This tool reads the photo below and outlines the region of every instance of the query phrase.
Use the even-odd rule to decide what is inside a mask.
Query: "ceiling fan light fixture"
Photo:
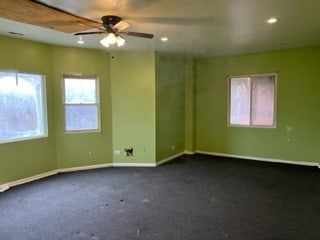
[[[107,36],[105,37],[104,38],[100,40],[100,42],[104,47],[108,48],[110,45],[109,41],[108,40]]]
[[[109,33],[108,35],[103,38],[100,42],[103,46],[108,48],[109,46],[114,44],[117,43],[117,46],[120,47],[124,45],[125,43],[125,39],[124,39],[119,35],[116,36],[114,33]]]
[[[120,47],[124,45],[125,43],[125,39],[124,39],[120,36],[118,35],[116,38],[117,46]]]
[[[114,33],[110,33],[107,35],[107,39],[109,43],[110,45],[111,43],[111,45],[116,43],[117,39]]]

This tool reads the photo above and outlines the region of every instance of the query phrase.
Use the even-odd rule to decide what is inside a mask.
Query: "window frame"
[[[0,72],[13,73],[17,76],[15,76],[18,80],[18,76],[19,74],[32,75],[36,75],[41,76],[40,87],[41,85],[40,93],[41,99],[39,99],[42,109],[42,125],[41,127],[43,131],[42,134],[30,136],[13,138],[12,139],[0,140],[0,144],[10,143],[26,141],[34,140],[43,138],[47,138],[49,135],[48,122],[47,99],[46,80],[46,76],[44,73],[36,72],[21,71],[17,70],[7,69],[0,69]]]
[[[277,110],[277,90],[278,74],[276,73],[263,73],[261,74],[256,74],[238,75],[234,75],[228,76],[228,92],[227,97],[228,95],[227,106],[227,127],[251,128],[275,129],[277,127],[276,123],[277,115],[276,116]],[[252,86],[252,82],[251,78],[257,78],[260,77],[273,77],[274,81],[274,86],[273,107],[273,125],[253,125],[252,122],[252,107],[253,103],[252,98],[252,91],[253,93]],[[250,122],[248,125],[244,124],[232,124],[231,121],[231,105],[230,107],[231,101],[231,80],[234,78],[250,78],[250,111],[249,116],[250,114]]]
[[[67,134],[88,133],[102,132],[101,131],[101,123],[100,102],[100,91],[99,76],[97,75],[90,75],[76,74],[73,73],[69,74],[62,74],[62,96],[64,127],[64,133]],[[66,103],[65,88],[65,78],[78,79],[76,80],[94,79],[96,83],[96,90],[95,88],[96,96],[96,103],[85,104],[83,103],[76,103],[68,104]],[[78,106],[89,105],[93,105],[97,106],[97,129],[89,129],[71,130],[67,130],[66,113],[66,106],[69,105]]]

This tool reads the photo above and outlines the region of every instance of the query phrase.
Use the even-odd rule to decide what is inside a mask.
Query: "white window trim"
[[[270,129],[274,129],[278,126],[276,125],[277,113],[277,91],[278,73],[263,73],[261,74],[238,75],[232,75],[228,76],[228,85],[227,92],[228,90],[227,97],[228,95],[227,104],[227,125],[228,127],[247,128],[257,128]],[[231,124],[230,122],[231,108],[230,110],[231,96],[231,79],[234,78],[247,78],[260,77],[264,77],[266,76],[273,76],[274,78],[274,105],[273,120],[273,124],[272,126],[268,125],[252,125],[252,116],[251,118],[252,112],[252,89],[250,86],[250,125],[235,124]]]
[[[46,84],[46,75],[43,73],[35,72],[31,72],[21,71],[9,69],[0,69],[1,72],[9,72],[17,74],[25,74],[36,75],[40,75],[42,76],[41,80],[41,84],[42,88],[41,89],[41,93],[42,99],[41,99],[43,106],[42,112],[43,116],[42,115],[43,121],[43,134],[35,136],[23,137],[21,137],[13,139],[9,139],[1,141],[0,140],[0,144],[10,143],[26,141],[40,139],[49,137],[48,136],[48,122],[47,103]]]
[[[100,102],[100,91],[99,76],[95,75],[85,75],[76,73],[73,73],[69,74],[62,74],[62,96],[63,112],[64,132],[66,134],[90,133],[97,133],[101,132],[101,123]],[[65,97],[65,84],[64,80],[65,78],[86,79],[90,78],[96,80],[96,103],[94,104],[66,104]],[[68,105],[80,106],[85,105],[96,105],[97,107],[98,127],[97,129],[79,130],[66,130],[66,115],[65,106]]]

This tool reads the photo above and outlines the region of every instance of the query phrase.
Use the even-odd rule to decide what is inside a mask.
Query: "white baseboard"
[[[185,151],[184,154],[189,155],[193,155],[197,153],[194,151]]]
[[[156,167],[156,164],[154,163],[113,163],[112,166],[115,167]]]
[[[94,169],[110,167],[155,167],[175,159],[185,154],[192,155],[196,153],[208,155],[226,157],[243,159],[250,160],[267,162],[280,163],[299,165],[308,166],[315,166],[320,168],[320,163],[314,162],[307,162],[295,161],[279,159],[266,158],[247,156],[238,155],[222,153],[201,151],[191,152],[186,151],[174,155],[164,159],[156,163],[112,163],[92,165],[87,166],[75,167],[59,169],[40,174],[22,179],[10,182],[0,185],[0,192],[3,192],[7,190],[12,187],[33,181],[50,176],[60,173],[80,171]]]
[[[185,152],[180,152],[182,153],[179,153],[164,159],[156,163],[156,166],[158,166],[170,161],[181,156],[185,154]]]
[[[280,163],[290,164],[297,165],[309,166],[318,167],[320,168],[320,163],[314,162],[308,162],[296,161],[279,159],[265,158],[259,157],[245,156],[237,155],[222,153],[212,152],[200,151],[196,151],[196,153],[208,155],[225,157],[236,158],[250,160],[267,162]]]
[[[114,165],[111,163],[107,163],[105,164],[101,164],[85,166],[75,167],[59,169],[57,170],[59,173],[70,172],[80,171],[87,170],[102,168],[111,167]]]
[[[21,179],[14,181],[1,185],[0,186],[0,192],[6,191],[7,190],[12,187],[16,186],[33,181],[38,180],[42,178],[54,175],[58,173],[58,171],[56,170],[52,170],[54,171],[51,171],[44,173],[29,177]]]
[[[12,187],[22,184],[37,180],[43,178],[54,175],[60,173],[71,172],[87,170],[102,168],[111,167],[156,167],[156,163],[109,163],[105,164],[101,164],[85,166],[76,167],[66,168],[59,169],[44,173],[29,177],[21,179],[7,183],[0,185],[0,192],[3,192],[7,190]]]
[[[67,168],[54,170],[49,172],[44,173],[29,177],[21,179],[14,181],[1,185],[0,186],[0,192],[3,192],[7,190],[12,187],[16,186],[33,181],[60,173],[67,172],[72,172],[86,170],[101,168],[110,167],[112,166],[112,163],[107,163],[109,164],[102,164],[86,166],[78,167]]]
[[[10,188],[8,184],[2,184],[4,185],[0,185],[0,192],[3,192],[9,189]]]

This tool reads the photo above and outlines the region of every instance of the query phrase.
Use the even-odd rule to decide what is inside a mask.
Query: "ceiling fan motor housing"
[[[104,27],[106,27],[109,26],[107,27],[113,26],[120,22],[122,19],[120,17],[111,15],[106,15],[108,16],[104,16],[103,15],[102,20]]]

